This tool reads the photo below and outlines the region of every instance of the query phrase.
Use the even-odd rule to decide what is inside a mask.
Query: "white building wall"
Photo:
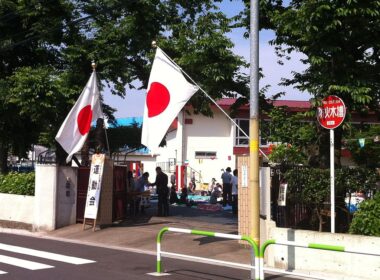
[[[178,130],[174,130],[174,131],[168,133],[166,137],[166,146],[162,147],[159,148],[158,153],[156,160],[157,163],[162,162],[168,162],[170,158],[176,158],[178,150],[176,137],[178,132]]]
[[[221,182],[221,169],[226,169],[226,167],[236,168],[236,160],[233,154],[234,140],[234,127],[229,119],[217,109],[214,113],[213,118],[192,114],[191,115],[185,114],[184,119],[191,119],[193,124],[184,124],[183,135],[183,145],[184,153],[183,162],[188,162],[188,166],[201,173],[203,183],[210,183],[212,178],[216,178],[217,182]],[[166,146],[159,148],[155,163],[159,163],[168,162],[170,158],[180,161],[181,144],[176,137],[180,133],[178,129],[167,134],[166,139]],[[195,158],[195,151],[208,152],[216,152],[216,159],[199,159]],[[147,162],[144,161],[144,169],[151,173],[147,168]],[[190,172],[188,168],[188,179],[190,176]],[[195,177],[198,179],[198,175]]]
[[[186,158],[189,162],[189,166],[197,171],[201,172],[202,176],[203,182],[209,183],[213,177],[220,182],[221,170],[227,167],[235,168],[235,157],[233,154],[233,127],[228,119],[220,112],[216,111],[213,118],[207,117],[200,115],[193,115],[186,117],[192,119],[193,123],[185,125],[184,133],[184,137],[187,141],[185,146],[186,152]],[[216,159],[196,159],[194,153],[198,151],[205,152],[216,152]]]

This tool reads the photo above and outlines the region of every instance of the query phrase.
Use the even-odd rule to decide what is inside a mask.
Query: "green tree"
[[[300,149],[293,146],[289,144],[280,144],[274,146],[270,155],[269,156],[270,162],[279,164],[290,165],[301,164],[305,162],[305,156]]]
[[[267,27],[274,30],[276,37],[271,43],[275,46],[280,60],[289,59],[289,54],[296,51],[304,54],[305,58],[301,60],[307,67],[303,72],[294,72],[292,78],[283,79],[282,85],[292,86],[303,92],[308,92],[314,96],[313,106],[319,105],[322,98],[328,95],[336,95],[342,98],[346,105],[348,112],[354,111],[365,114],[370,110],[378,112],[380,97],[380,39],[378,35],[380,23],[380,1],[370,0],[351,0],[335,1],[323,0],[319,1],[299,0],[293,0],[286,4],[282,1],[265,0],[260,2],[262,12],[266,18],[265,22]],[[317,126],[318,142],[321,159],[321,166],[328,166],[328,131]],[[340,157],[341,140],[343,131],[340,127],[336,132],[336,153],[338,160]],[[315,115],[315,109],[310,115]],[[346,120],[350,120],[349,114]]]
[[[110,127],[107,131],[108,139],[110,147],[110,153],[120,152],[124,152],[128,153],[133,152],[140,149],[145,148],[141,143],[141,126],[137,123],[133,123],[127,126],[122,126]]]
[[[151,64],[154,54],[151,44],[153,40],[179,65],[214,98],[219,98],[223,95],[230,96],[234,93],[248,94],[248,77],[241,72],[241,67],[248,66],[243,59],[232,52],[233,43],[226,37],[227,33],[231,32],[234,19],[230,19],[220,12],[213,2],[221,2],[208,0],[196,1],[160,1],[156,0],[146,1],[119,1],[90,2],[83,5],[83,11],[93,19],[88,22],[87,28],[94,31],[92,55],[100,64],[101,77],[105,79],[114,85],[113,92],[120,95],[125,95],[125,86],[134,87],[133,82],[137,80],[141,82],[141,89],[147,86]],[[196,113],[211,114],[208,106],[210,102],[202,93],[197,93],[190,101]]]
[[[319,166],[318,155],[318,149],[317,145],[318,141],[318,136],[315,132],[315,122],[309,121],[304,113],[296,113],[290,112],[286,106],[280,107],[274,107],[273,105],[272,109],[268,110],[268,115],[270,118],[270,122],[262,121],[262,131],[267,131],[267,139],[272,142],[276,142],[290,144],[291,149],[288,149],[286,144],[279,150],[275,150],[275,154],[271,157],[277,158],[282,152],[289,152],[288,157],[292,158],[291,162],[296,163],[307,163],[311,166]],[[284,158],[281,155],[280,158]]]
[[[22,68],[27,69],[37,69],[44,65],[61,65],[58,48],[65,42],[65,37],[70,29],[68,25],[73,17],[71,4],[67,1],[50,1],[46,0],[34,1],[1,1],[0,6],[0,82],[1,86],[0,97],[1,106],[0,111],[0,173],[7,171],[7,158],[9,150],[22,157],[31,143],[35,143],[41,130],[40,125],[44,125],[37,122],[32,118],[23,112],[32,100],[26,98],[23,103],[19,104],[11,100],[12,91],[18,71],[23,72]],[[18,92],[19,96],[23,96],[24,92]]]
[[[324,202],[326,201],[329,194],[329,189],[330,183],[329,174],[328,170],[318,169],[309,169],[297,170],[290,170],[286,172],[285,177],[288,183],[288,191],[290,200],[295,199],[300,199],[302,202],[313,210],[313,214],[317,217],[318,221],[318,230],[321,232],[323,228],[323,224],[324,222],[323,218],[322,211],[324,207]]]
[[[349,135],[347,140],[345,140],[347,148],[348,148],[352,155],[352,157],[356,164],[364,167],[368,167],[372,168],[380,166],[380,143],[378,139],[380,135],[380,126],[376,125],[368,125],[357,131],[353,130],[353,134]],[[364,147],[359,146],[359,139],[364,138]]]
[[[0,67],[1,99],[6,102],[1,109],[1,128],[9,133],[0,134],[0,155],[4,162],[9,149],[13,149],[12,134],[17,130],[25,141],[25,147],[37,141],[46,144],[52,143],[54,135],[80,93],[90,74],[89,62],[93,59],[97,60],[100,79],[111,87],[113,93],[122,96],[126,95],[126,88],[134,88],[137,80],[141,82],[141,88],[145,88],[147,84],[154,51],[151,47],[152,40],[156,40],[162,48],[215,98],[237,92],[248,93],[248,78],[240,72],[240,67],[246,65],[243,59],[232,52],[233,45],[226,35],[230,30],[233,20],[219,12],[213,1],[181,1],[177,0],[167,1],[123,1],[119,0],[93,1],[82,1],[35,0],[31,1],[1,1],[0,6],[0,57],[2,62]],[[210,114],[208,107],[209,100],[198,94],[191,101],[196,111],[205,114]],[[20,125],[5,120],[15,118],[15,111]],[[109,113],[113,113],[111,108],[105,106]],[[19,125],[33,128],[25,129]]]

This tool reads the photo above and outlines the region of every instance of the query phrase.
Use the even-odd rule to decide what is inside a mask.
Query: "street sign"
[[[322,106],[317,108],[317,118],[322,127],[330,130],[330,201],[331,233],[335,233],[335,166],[334,129],[338,127],[343,121],[345,117],[346,113],[346,108],[344,102],[337,96],[332,95],[325,97],[322,101]]]
[[[344,102],[337,96],[332,95],[325,97],[322,101],[322,106],[317,108],[317,118],[322,127],[329,129],[334,129],[338,127],[343,121],[345,117],[346,113],[346,108]]]

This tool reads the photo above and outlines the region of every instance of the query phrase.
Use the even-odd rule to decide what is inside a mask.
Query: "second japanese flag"
[[[100,105],[98,85],[97,84],[96,72],[94,71],[74,106],[69,113],[59,130],[55,138],[56,140],[68,154],[66,161],[69,162],[74,154],[82,148],[90,130],[91,122],[103,117],[102,111]]]
[[[145,103],[141,143],[147,147],[151,153],[156,152],[170,125],[187,102],[199,88],[186,80],[178,66],[169,60],[160,48],[157,48],[155,57],[151,71]]]

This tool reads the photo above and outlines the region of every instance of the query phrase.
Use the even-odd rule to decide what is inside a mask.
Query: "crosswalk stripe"
[[[23,254],[38,257],[48,259],[56,261],[68,263],[78,265],[92,263],[96,262],[96,261],[85,259],[58,254],[42,251],[27,248],[0,243],[0,250],[10,251],[11,252]]]
[[[0,275],[3,274],[7,274],[7,272],[3,271],[0,270]]]
[[[3,255],[0,255],[0,263],[3,263],[15,266],[20,267],[31,270],[38,270],[43,269],[52,268],[55,266],[46,265],[41,263],[29,261],[21,259],[11,257]]]

